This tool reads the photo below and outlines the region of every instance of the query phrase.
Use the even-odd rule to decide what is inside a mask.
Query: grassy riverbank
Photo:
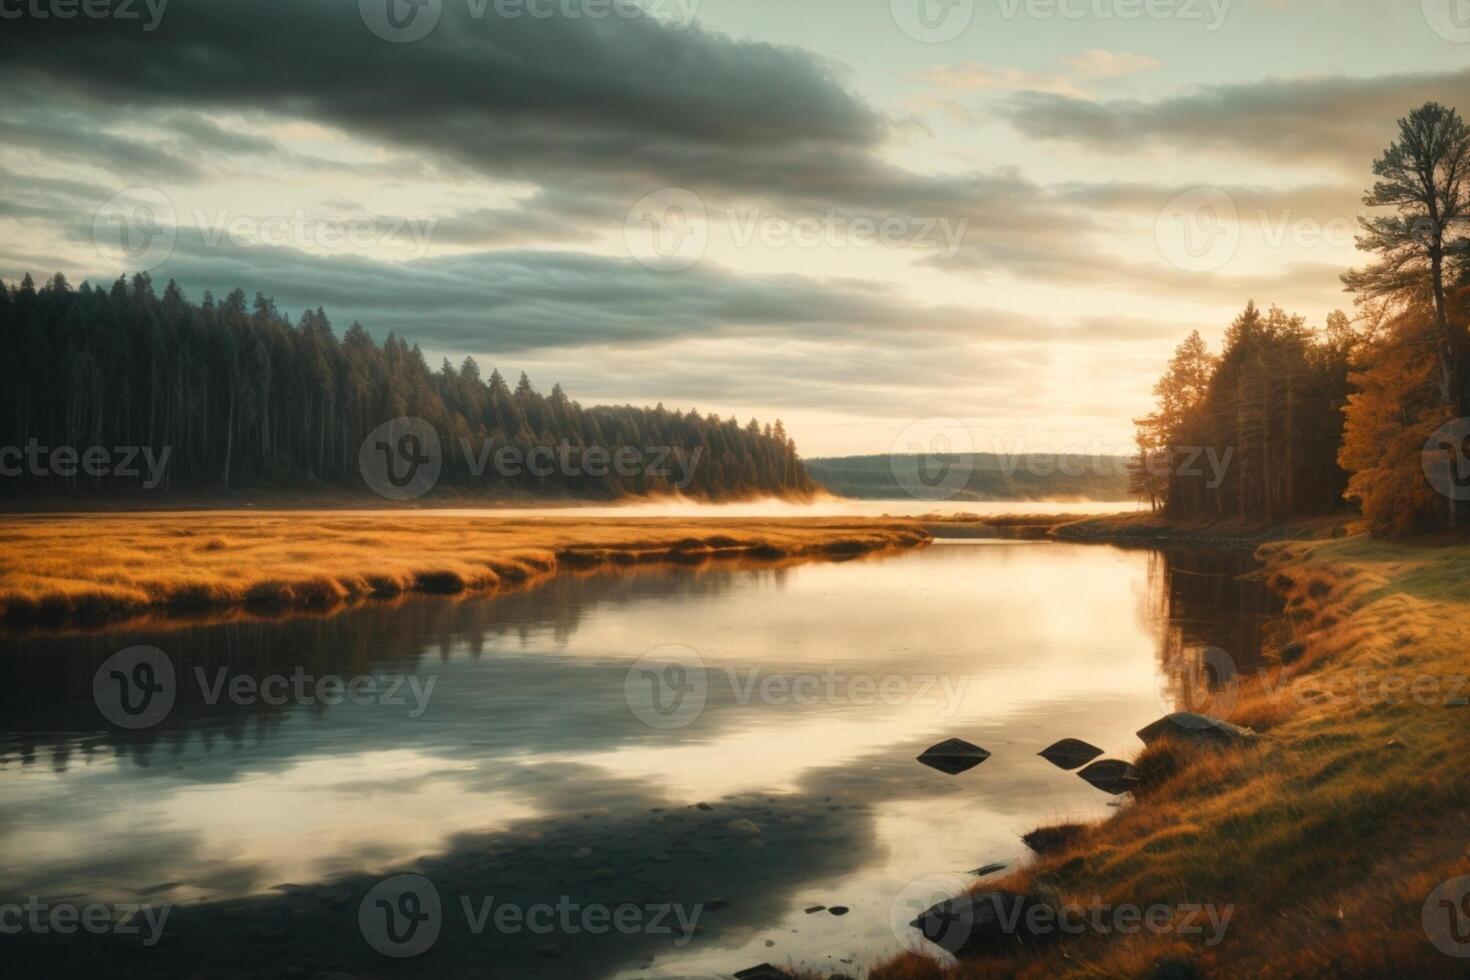
[[[1273,587],[1285,596],[1296,640],[1282,643],[1268,667],[1242,679],[1226,717],[1268,735],[1245,747],[1221,750],[1162,743],[1141,752],[1136,762],[1146,780],[1135,801],[1067,847],[1002,880],[985,882],[1077,905],[1234,906],[1229,926],[1218,946],[1175,932],[1066,936],[1014,958],[967,960],[947,972],[925,957],[908,954],[875,970],[875,980],[929,980],[1001,976],[1461,976],[1464,963],[1435,948],[1422,924],[1426,900],[1441,882],[1470,872],[1470,781],[1464,760],[1470,743],[1470,684],[1464,637],[1470,636],[1470,543],[1390,543],[1354,536],[1264,545],[1260,551]]]
[[[47,622],[112,621],[133,616],[251,608],[264,610],[323,609],[370,597],[390,597],[413,592],[449,594],[493,591],[523,585],[559,571],[666,561],[685,563],[744,558],[766,560],[850,557],[880,550],[916,546],[929,540],[928,534],[911,522],[826,519],[594,519],[449,517],[426,512],[242,512],[236,511],[26,516],[9,518],[0,538],[0,623],[26,620]]]

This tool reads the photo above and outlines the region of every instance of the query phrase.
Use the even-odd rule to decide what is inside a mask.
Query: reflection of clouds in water
[[[5,886],[41,881],[45,890],[130,889],[181,880],[175,895],[249,896],[286,881],[309,882],[433,863],[454,887],[505,888],[502,872],[483,866],[490,851],[522,888],[580,891],[603,885],[569,855],[586,846],[635,894],[734,901],[701,947],[661,955],[648,975],[725,970],[777,934],[791,956],[838,948],[874,955],[891,940],[885,912],[855,902],[933,872],[951,872],[1016,856],[1018,835],[1041,821],[1105,815],[1106,799],[1034,754],[1060,736],[1084,737],[1118,755],[1137,746],[1132,732],[1159,714],[1154,694],[1159,621],[1139,617],[1139,592],[1163,587],[1148,575],[1150,553],[1067,545],[944,545],[879,561],[757,570],[657,570],[557,579],[536,590],[492,600],[428,600],[353,611],[330,620],[203,627],[169,635],[178,662],[264,673],[304,662],[321,672],[414,670],[439,677],[424,717],[372,707],[208,709],[185,702],[160,730],[136,734],[100,733],[86,716],[83,664],[124,644],[120,637],[25,643],[6,686],[8,764],[0,765],[0,816],[13,832],[0,845]],[[654,732],[635,719],[622,696],[627,665],[657,642],[682,642],[700,651],[712,673],[709,705],[693,725],[675,732]],[[728,670],[737,685],[771,675],[945,676],[965,684],[961,701],[920,703],[739,703]],[[982,767],[956,779],[928,772],[912,760],[930,742],[964,736],[995,753]],[[1191,634],[1231,628],[1230,595],[1191,598]],[[611,973],[616,965],[579,947],[566,949],[565,975]],[[725,831],[733,810],[763,826],[758,847]],[[61,772],[15,761],[39,748],[63,752]],[[810,920],[803,904],[854,903],[851,916]],[[717,805],[713,817],[684,809],[700,799]],[[1178,599],[1159,597],[1158,616],[1178,610]]]
[[[477,766],[403,750],[303,759],[271,772],[250,772],[224,784],[186,783],[157,779],[119,781],[115,769],[54,781],[45,794],[33,794],[15,804],[7,851],[5,894],[48,892],[53,868],[72,862],[79,866],[73,877],[97,896],[111,901],[157,880],[182,880],[185,884],[170,895],[178,901],[214,897],[222,885],[231,889],[224,894],[248,894],[288,880],[325,880],[344,873],[384,867],[409,855],[437,851],[450,836],[470,829],[488,831],[533,818],[538,812],[521,792],[480,782],[469,799],[462,781],[478,775]],[[98,853],[152,851],[154,857],[139,868],[135,857],[119,868],[84,866],[75,859],[79,840]],[[199,870],[226,866],[250,869],[222,883]],[[119,875],[145,869],[148,880]],[[126,809],[116,806],[120,795],[129,799]],[[78,805],[89,798],[104,805]]]

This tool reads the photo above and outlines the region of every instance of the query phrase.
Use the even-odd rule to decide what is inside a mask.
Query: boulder
[[[1067,738],[1056,742],[1041,751],[1039,755],[1059,768],[1070,771],[1087,764],[1103,754],[1104,750],[1078,739]]]
[[[1176,712],[1159,719],[1137,732],[1137,736],[1148,746],[1166,736],[1188,742],[1203,742],[1220,745],[1239,744],[1253,740],[1259,737],[1253,730],[1193,712]]]
[[[1140,781],[1140,773],[1130,764],[1117,760],[1101,760],[1091,764],[1079,772],[1078,776],[1096,788],[1113,795],[1120,795],[1136,788]]]
[[[757,966],[739,971],[734,974],[735,980],[790,980],[791,975],[766,962]]]
[[[950,775],[957,775],[977,766],[990,757],[990,753],[982,748],[961,739],[951,738],[930,747],[917,757],[920,762],[930,767]]]
[[[1007,890],[985,890],[963,894],[934,905],[910,923],[929,941],[958,957],[987,955],[1033,945],[1056,934],[1054,910],[1044,902],[1027,895]],[[1038,905],[1042,908],[1040,915],[1032,912]]]

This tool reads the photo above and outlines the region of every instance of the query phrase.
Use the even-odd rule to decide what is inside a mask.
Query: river
[[[657,568],[559,577],[525,593],[459,600],[420,597],[367,605],[327,618],[232,622],[85,635],[5,638],[0,756],[0,900],[168,906],[161,942],[140,951],[117,937],[27,935],[18,961],[37,976],[107,963],[109,972],[142,975],[307,972],[612,978],[722,976],[764,962],[857,976],[880,957],[925,942],[905,923],[925,906],[972,883],[969,868],[1025,860],[1020,835],[1042,823],[1105,818],[1120,801],[1036,755],[1052,741],[1075,736],[1124,759],[1141,747],[1133,732],[1184,701],[1229,697],[1217,664],[1251,667],[1278,609],[1241,554],[1050,543],[941,541],[919,551],[838,563]],[[132,729],[111,692],[116,653],[140,646],[172,675],[166,712]],[[992,753],[980,766],[952,777],[915,761],[929,744],[961,737]],[[423,916],[413,949],[370,921],[379,911]]]

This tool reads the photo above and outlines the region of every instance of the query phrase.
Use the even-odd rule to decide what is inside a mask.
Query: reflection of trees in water
[[[333,709],[323,704],[237,703],[224,694],[212,705],[201,692],[196,670],[214,684],[220,670],[257,679],[301,671],[311,677],[412,674],[462,654],[478,661],[493,647],[534,653],[564,646],[591,612],[602,605],[712,597],[728,593],[737,575],[756,575],[756,587],[784,588],[786,568],[743,569],[735,563],[696,569],[647,568],[554,577],[532,590],[476,599],[416,597],[397,602],[369,603],[329,617],[234,621],[176,629],[164,634],[135,630],[108,634],[10,639],[0,663],[0,765],[13,758],[28,766],[44,754],[53,768],[63,772],[74,759],[89,761],[99,752],[146,765],[157,752],[173,756],[197,737],[206,749],[267,738],[293,713],[323,714]],[[128,732],[107,724],[93,703],[93,678],[100,664],[114,652],[135,645],[157,646],[175,665],[177,698],[167,718],[150,729]]]
[[[1282,608],[1281,602],[1254,573],[1259,567],[1249,552],[1223,549],[1173,548],[1152,552],[1148,557],[1145,619],[1159,637],[1160,690],[1176,709],[1228,716],[1238,678],[1254,674],[1260,664],[1263,650],[1274,634]]]

